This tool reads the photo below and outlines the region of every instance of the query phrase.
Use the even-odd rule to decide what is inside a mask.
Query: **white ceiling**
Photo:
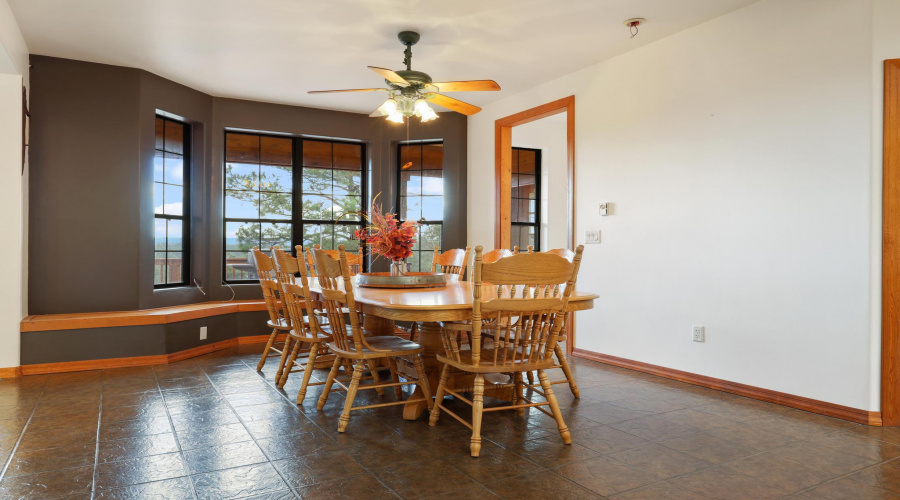
[[[449,94],[479,106],[633,49],[750,4],[758,0],[448,0],[164,0],[8,0],[31,53],[140,68],[213,95],[368,113],[383,100],[380,93],[308,95],[307,90],[380,87],[384,81],[366,68],[367,64],[402,70],[403,46],[396,40],[396,33],[407,28],[421,32],[422,39],[413,49],[413,69],[428,72],[436,81],[495,79],[503,91]],[[635,16],[649,19],[636,38],[631,39],[622,21]]]

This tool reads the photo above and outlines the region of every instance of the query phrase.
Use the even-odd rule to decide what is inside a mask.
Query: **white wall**
[[[27,48],[6,0],[0,0],[0,215],[0,232],[3,236],[3,243],[0,247],[0,262],[4,262],[4,273],[7,279],[8,286],[0,288],[0,368],[13,367],[20,365],[20,338],[19,323],[26,313],[27,282],[25,273],[27,259],[25,226],[27,202],[27,169],[23,176],[22,161],[22,91],[23,83],[27,85],[28,71],[28,53]]]
[[[878,410],[879,264],[880,228],[874,219],[880,207],[880,162],[872,153],[881,147],[875,96],[883,91],[874,60],[894,49],[890,35],[872,37],[876,27],[895,34],[900,15],[891,11],[891,0],[765,0],[636,50],[489,105],[469,121],[469,239],[473,245],[493,242],[493,122],[498,118],[572,94],[576,96],[576,235],[581,244],[585,230],[602,229],[602,244],[587,246],[578,286],[601,294],[595,309],[580,313],[576,347],[867,410]],[[707,343],[691,343],[690,332],[694,323],[707,326]],[[596,214],[599,201],[614,202],[617,214],[602,218]]]
[[[568,247],[567,240],[567,131],[566,112],[514,127],[512,131],[512,146],[541,149],[541,220],[540,237],[541,249],[545,250]]]

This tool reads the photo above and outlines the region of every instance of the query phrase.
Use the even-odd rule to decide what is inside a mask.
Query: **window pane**
[[[226,250],[240,250],[246,252],[259,245],[260,235],[260,225],[256,222],[226,222],[225,229],[225,240]]]
[[[292,165],[292,140],[288,138],[279,138],[262,136],[260,139],[260,145],[261,149],[260,158],[260,163],[267,163],[279,165]]]
[[[334,143],[333,148],[334,161],[334,169],[353,170],[361,171],[362,159],[362,145],[358,144],[354,144]]]
[[[261,165],[259,168],[259,189],[263,191],[292,192],[292,168],[284,166]]]
[[[183,156],[171,153],[165,153],[165,175],[164,182],[169,184],[184,185],[184,171]]]
[[[270,193],[264,192],[260,194],[260,204],[259,217],[263,219],[290,219],[292,215],[292,195],[289,193]]]
[[[159,214],[164,213],[164,202],[163,195],[164,193],[163,184],[156,182],[154,184],[154,213]]]
[[[348,252],[356,252],[359,247],[359,240],[352,238],[353,232],[362,226],[355,226],[338,224],[334,226],[334,242],[335,248],[340,245],[343,244]]]
[[[422,215],[421,204],[421,197],[400,197],[400,216],[405,220],[411,220],[416,221],[420,220]]]
[[[302,218],[309,220],[330,220],[332,217],[332,201],[329,197],[318,195],[303,195],[302,200]]]
[[[303,143],[303,166],[332,167],[332,143],[323,141],[317,141],[305,140]]]
[[[289,252],[291,248],[292,223],[261,223],[261,243],[260,248],[268,251],[271,247],[276,246]]]
[[[155,246],[155,250],[159,250],[164,251],[166,248],[166,232],[167,234],[166,225],[166,219],[160,218],[155,218],[154,223]]]
[[[332,225],[325,225],[305,224],[303,227],[303,246],[310,248],[316,244],[320,245],[322,249],[334,249],[334,240],[332,232]]]
[[[160,150],[164,149],[164,119],[160,117],[156,117],[155,122],[155,149]]]
[[[513,147],[512,152],[512,159],[511,163],[512,173],[516,173],[519,171],[518,166],[519,150]]]
[[[439,221],[443,219],[443,196],[422,196],[422,218],[431,221]]]
[[[528,197],[526,193],[533,192],[536,185],[536,179],[534,175],[518,174],[518,184],[517,186],[520,192],[520,197]]]
[[[171,251],[173,250],[182,251],[183,227],[182,221],[178,220],[168,220],[167,241],[167,250]]]
[[[258,186],[258,178],[259,166],[254,164],[232,163],[226,164],[225,181],[225,187],[228,189],[234,189],[255,190]]]
[[[535,174],[535,169],[536,155],[535,151],[527,150],[519,150],[518,161],[518,173]]]
[[[167,283],[183,283],[182,269],[183,263],[182,256],[182,252],[167,252]]]
[[[420,229],[420,234],[421,248],[433,250],[435,247],[442,248],[442,224],[423,224]]]
[[[422,194],[427,195],[443,195],[443,182],[442,171],[438,171],[434,170],[430,171],[427,170],[422,172],[423,177],[422,182]]]
[[[247,252],[226,252],[225,259],[225,275],[227,280],[246,280],[257,279],[257,275],[255,271],[255,266],[249,262],[249,257]]]
[[[240,191],[226,190],[225,203],[225,218],[258,218],[258,214],[259,194],[254,191]]]
[[[337,195],[351,194],[358,195],[361,193],[361,172],[359,171],[333,170],[333,184],[334,194]]]
[[[419,196],[422,192],[422,171],[401,170],[400,175],[400,196]]]
[[[360,196],[336,196],[334,199],[334,219],[343,216],[341,220],[359,220],[358,216],[346,215],[354,212],[358,212],[361,210],[360,203]]]
[[[160,151],[155,151],[154,160],[154,182],[163,182],[164,168],[164,162],[163,157],[164,153]]]
[[[166,272],[166,252],[155,252],[154,265],[154,285],[159,284],[165,284]]]
[[[184,145],[185,125],[169,120],[165,120],[165,151],[180,154],[184,154]]]
[[[534,214],[529,205],[529,200],[513,199],[512,202],[517,207],[516,212],[516,217],[513,221],[524,222],[533,222],[533,216]]]
[[[411,162],[410,170],[420,170],[422,167],[421,153],[422,149],[421,145],[417,144],[413,145],[400,145],[400,164],[401,168]]]
[[[328,169],[310,168],[303,168],[302,175],[302,187],[303,193],[330,194],[332,182],[332,170]]]
[[[259,136],[246,134],[228,133],[226,136],[226,162],[235,162],[258,163],[260,159],[259,154],[260,140]]]
[[[429,170],[442,169],[443,161],[443,144],[424,144],[422,147],[422,157],[423,169]]]

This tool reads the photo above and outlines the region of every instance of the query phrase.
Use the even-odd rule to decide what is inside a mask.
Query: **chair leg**
[[[428,379],[425,370],[422,355],[416,354],[413,359],[417,374],[418,380],[417,384],[421,389],[426,401],[427,409],[431,411],[434,405],[431,394]]]
[[[553,392],[552,387],[546,374],[543,370],[538,370],[538,376],[542,388],[545,394],[546,399],[549,403],[553,415],[557,423],[559,432],[565,444],[571,444],[571,438],[570,433],[564,421],[555,395]]]
[[[415,342],[417,337],[418,337],[418,322],[413,322],[410,328],[410,334],[409,339],[411,342]]]
[[[325,383],[323,391],[317,403],[317,409],[322,410],[327,402],[328,395],[330,394],[333,383],[339,369],[344,360],[340,357],[336,357],[334,363]]]
[[[440,410],[445,391],[445,386],[449,379],[449,365],[444,365],[442,369],[434,404],[430,412],[429,425],[432,426],[436,425],[437,421],[439,420]]]
[[[514,375],[515,386],[514,389],[514,396],[513,405],[525,402],[524,401],[524,383],[523,379],[522,372],[516,372]],[[518,415],[523,415],[525,411],[525,408],[518,408],[516,411]]]
[[[283,374],[284,367],[286,364],[287,358],[291,349],[293,342],[293,338],[288,334],[285,340],[284,345],[282,350],[282,354],[280,358],[279,366],[275,378],[276,382],[280,380]]]
[[[314,368],[318,350],[318,344],[312,343],[307,363],[304,369],[302,381],[297,397],[297,405],[302,405],[306,394],[308,385]],[[285,380],[287,379],[287,371],[285,374]]]
[[[479,457],[481,448],[481,427],[483,412],[484,377],[480,373],[475,376],[474,386],[472,424],[472,434],[470,447],[471,457]]]
[[[278,333],[278,329],[273,329],[272,333],[271,333],[264,350],[261,358],[257,366],[257,371],[261,371],[263,368],[267,359],[269,353],[276,340]]]
[[[399,377],[397,370],[397,364],[395,358],[388,358],[388,362],[391,375],[392,381],[396,384],[400,382]],[[402,399],[402,388],[398,385],[394,385],[394,393],[398,400]]]
[[[343,433],[346,429],[349,423],[351,410],[360,382],[360,380],[362,375],[364,362],[359,360],[354,369],[350,385],[348,389],[344,406],[339,422],[338,431],[339,433]]]
[[[301,348],[302,342],[294,342],[294,346],[290,349],[290,353],[286,362],[285,365],[288,369],[282,369],[282,373],[276,384],[279,389],[283,389],[284,385],[285,385],[289,375]],[[283,355],[288,351],[286,349],[283,353]]]
[[[528,384],[530,385],[534,385],[535,382],[534,377],[534,372],[530,371],[528,373],[527,371]]]
[[[580,392],[567,362],[565,354],[559,344],[556,344],[554,351],[555,355],[567,379],[571,392],[576,398],[580,398]]]

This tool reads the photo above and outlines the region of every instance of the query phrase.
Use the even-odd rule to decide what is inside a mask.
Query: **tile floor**
[[[399,407],[355,412],[346,434],[335,432],[344,397],[336,392],[323,412],[314,408],[321,387],[311,389],[303,407],[293,404],[300,377],[293,377],[282,392],[271,385],[276,364],[272,359],[261,374],[255,371],[261,346],[244,346],[169,365],[0,380],[0,498],[163,498],[167,499],[284,498],[488,498],[743,499],[789,498],[834,499],[900,498],[900,430],[868,427],[578,359],[573,364],[583,397],[576,401],[564,385],[555,385],[574,444],[563,446],[553,420],[534,410],[518,417],[514,412],[489,413],[485,416],[481,458],[468,457],[468,430],[446,415],[431,429],[424,417],[415,422],[403,421]]]

